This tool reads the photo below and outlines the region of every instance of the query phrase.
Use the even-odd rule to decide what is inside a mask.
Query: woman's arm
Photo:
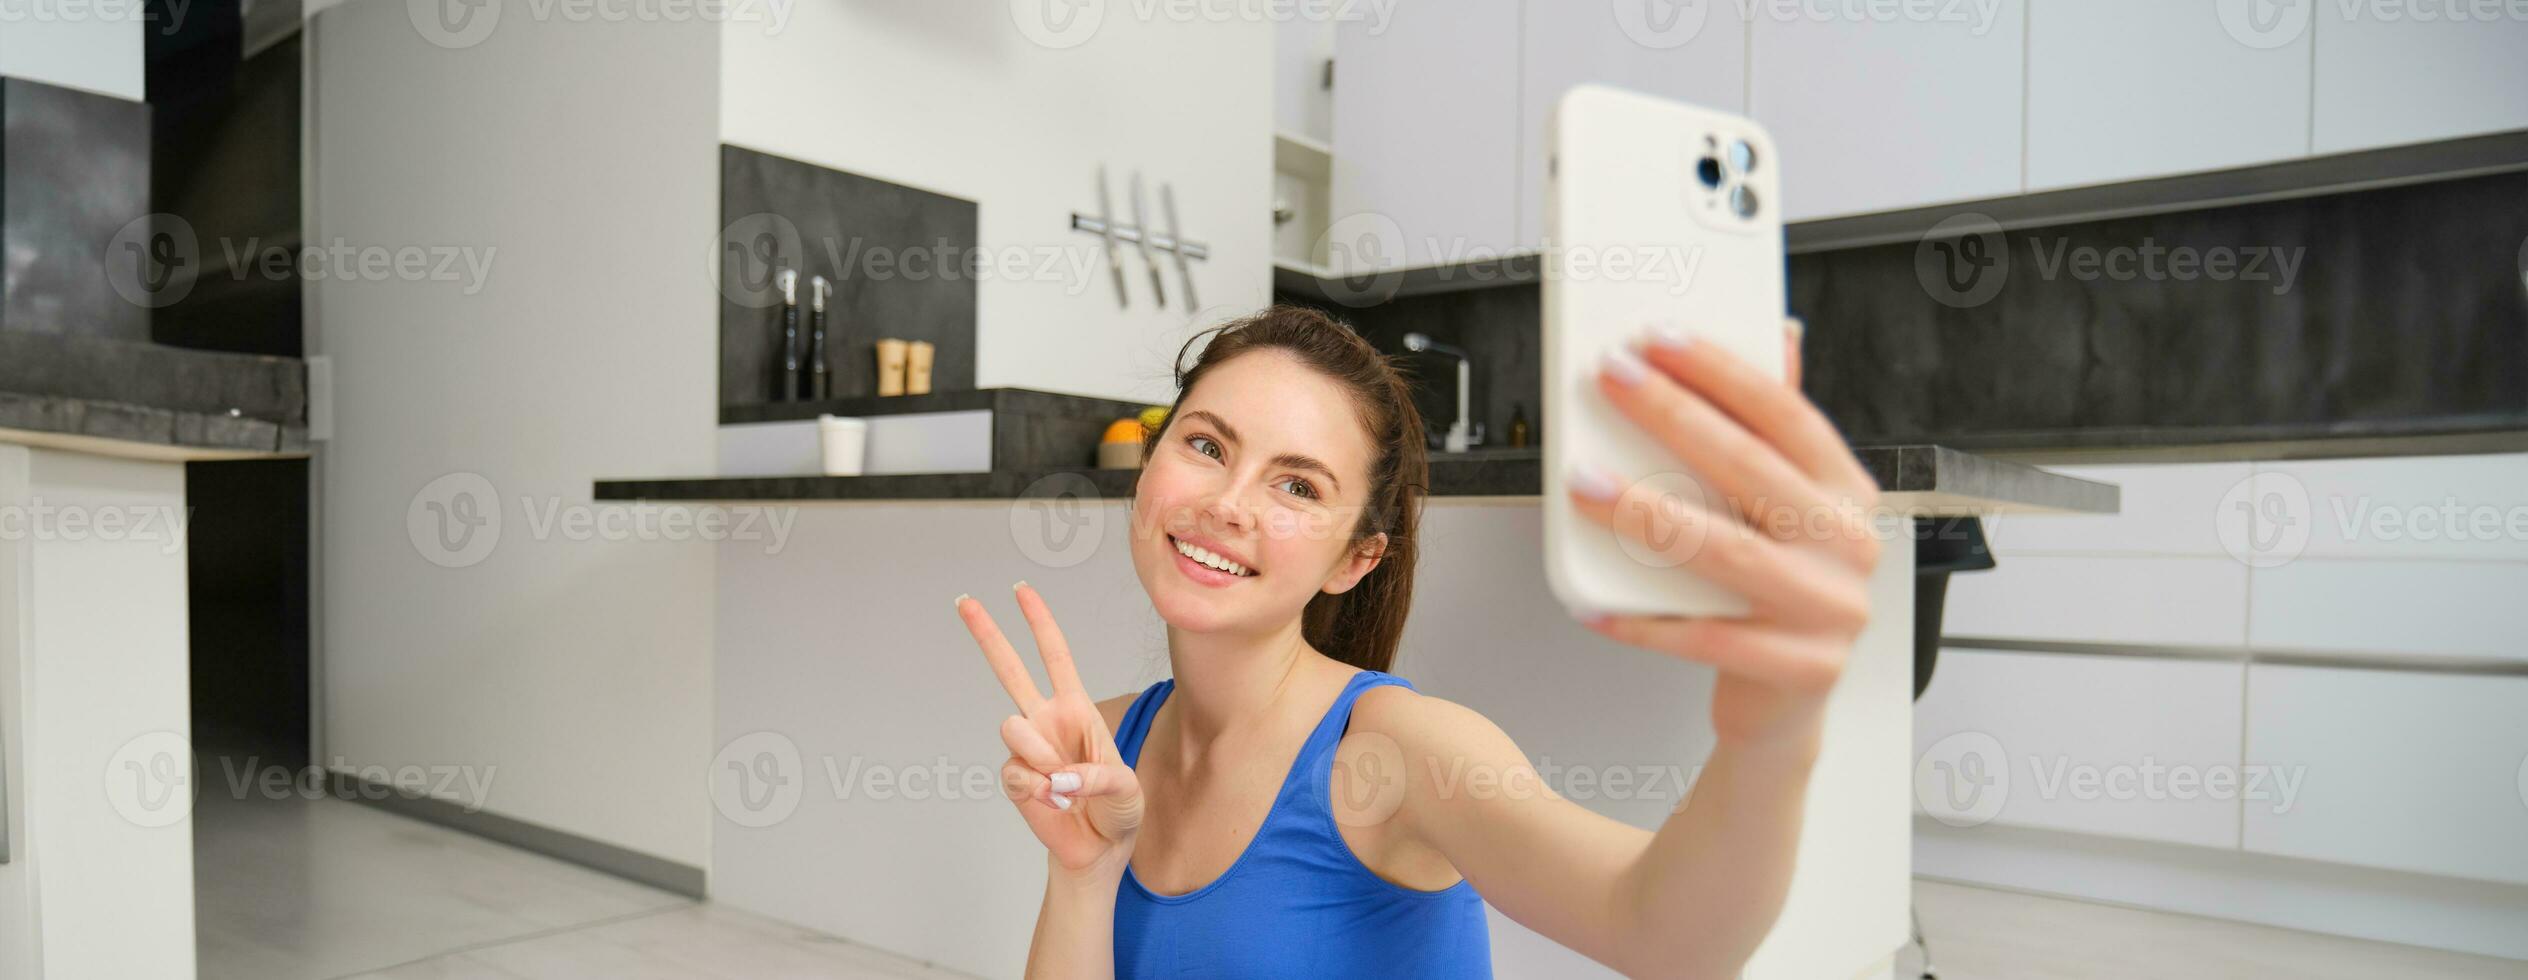
[[[1058,861],[1049,860],[1046,890],[1033,936],[1025,976],[1033,980],[1113,977],[1113,919],[1121,873],[1077,873],[1064,868]]]
[[[1579,615],[1601,635],[1716,668],[1711,710],[1718,741],[1684,807],[1650,835],[1549,794],[1506,734],[1473,712],[1432,698],[1385,696],[1375,729],[1396,739],[1414,776],[1402,813],[1410,833],[1437,848],[1504,913],[1593,958],[1635,976],[1734,977],[1778,917],[1788,887],[1826,700],[1868,615],[1868,577],[1879,553],[1876,486],[1823,416],[1798,393],[1797,329],[1786,329],[1790,383],[1773,382],[1726,352],[1667,333],[1609,357],[1599,378],[1610,402],[1674,453],[1703,482],[1708,508],[1626,482],[1620,474],[1574,474],[1572,503],[1581,514],[1748,599],[1749,613],[1735,618]],[[1540,788],[1525,794],[1475,792],[1476,783],[1440,779],[1452,769],[1493,772]]]

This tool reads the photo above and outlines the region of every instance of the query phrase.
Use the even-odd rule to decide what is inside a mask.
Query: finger
[[[1815,694],[1830,689],[1841,673],[1846,659],[1843,645],[1789,633],[1742,620],[1708,617],[1603,616],[1587,621],[1587,627],[1620,643],[1667,653],[1779,689]]]
[[[1023,716],[1013,715],[1005,719],[1000,730],[1005,744],[1015,756],[1042,772],[1051,772],[1067,764],[1065,760],[1046,737]]]
[[[1804,339],[1804,321],[1795,316],[1785,318],[1784,332],[1785,358],[1785,379],[1787,386],[1796,391],[1802,389],[1804,369],[1802,346]]]
[[[1036,687],[1019,656],[980,601],[961,594],[956,601],[957,611],[1004,689],[1022,714],[1028,714],[1045,699]]]
[[[1001,779],[1005,795],[1014,802],[1045,801],[1049,794],[1049,779],[1042,773],[1031,767],[1019,758],[1013,757],[1005,762],[1001,770]]]
[[[1745,361],[1714,344],[1694,342],[1686,331],[1671,325],[1653,331],[1643,354],[1652,365],[1716,405],[1816,481],[1852,494],[1876,490],[1874,484],[1830,421],[1794,387],[1767,377]]]
[[[1570,478],[1576,510],[1589,519],[1640,543],[1655,555],[1683,567],[1747,599],[1757,617],[1856,633],[1867,617],[1866,594],[1853,571],[1763,536],[1702,506],[1637,481],[1629,487],[1600,469],[1584,468]]]
[[[1731,511],[1758,528],[1779,520],[1782,515],[1767,512],[1783,507],[1793,517],[1828,511],[1835,506],[1824,489],[1793,465],[1783,454],[1712,402],[1662,373],[1631,348],[1611,349],[1600,369],[1600,386],[1613,404],[1702,478],[1728,503]]]
[[[1082,798],[1139,793],[1137,778],[1130,769],[1117,762],[1065,765],[1046,772],[1051,790],[1075,798]]]
[[[1064,636],[1040,594],[1028,583],[1022,581],[1013,586],[1022,612],[1029,624],[1057,698],[1085,694]]]

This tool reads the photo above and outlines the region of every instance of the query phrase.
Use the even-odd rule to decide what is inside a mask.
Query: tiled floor
[[[197,923],[201,980],[867,980],[953,980],[961,975],[709,903],[700,903],[342,800],[236,800],[205,792],[197,806]],[[2528,978],[2528,964],[1923,881],[1916,897],[1943,980],[2151,980]],[[1899,977],[1912,979],[1920,959],[1910,949],[1899,955]]]

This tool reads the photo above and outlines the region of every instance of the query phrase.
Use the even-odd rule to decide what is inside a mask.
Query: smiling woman
[[[1486,903],[1541,934],[1631,975],[1735,977],[1779,913],[1789,880],[1826,697],[1861,626],[1875,541],[1751,538],[1679,562],[1700,574],[1720,559],[1755,611],[1737,620],[1578,616],[1603,636],[1718,668],[1711,712],[1718,740],[1688,801],[1654,833],[1612,820],[1553,793],[1507,789],[1544,785],[1517,745],[1488,719],[1390,675],[1412,594],[1429,460],[1405,377],[1353,329],[1310,310],[1276,307],[1219,328],[1178,378],[1179,394],[1166,422],[1146,437],[1129,534],[1134,571],[1166,629],[1172,677],[1136,694],[1092,701],[1045,600],[1023,581],[1014,588],[1054,689],[1046,696],[979,601],[960,595],[956,609],[1019,712],[1003,721],[1005,790],[1049,854],[1047,885],[1030,956],[1029,976],[1490,976]],[[1825,420],[1789,385],[1763,381],[1727,354],[1654,333],[1600,366],[1600,393],[1699,469],[1720,464],[1702,446],[1738,446],[1757,496],[1820,495],[1866,511],[1877,493]],[[1672,538],[1674,522],[1740,520],[1729,513],[1615,506],[1624,486],[1576,480],[1572,504],[1586,517],[1644,541]]]

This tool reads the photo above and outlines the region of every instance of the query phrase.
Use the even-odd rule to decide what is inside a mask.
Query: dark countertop
[[[1053,467],[977,473],[921,474],[848,477],[798,476],[597,480],[593,486],[596,500],[757,501],[1006,500],[1071,496],[1118,498],[1129,496],[1138,471]],[[2121,500],[2117,487],[1933,445],[1861,447],[1855,453],[1880,484],[1888,506],[1930,513],[1985,513],[1997,511],[2116,512]],[[1462,454],[1433,453],[1430,493],[1435,497],[1535,497],[1543,486],[1541,450],[1495,449]]]
[[[288,358],[194,350],[157,344],[10,329],[0,331],[0,442],[28,443],[102,454],[165,459],[206,459],[306,453],[307,385],[304,361]]]

